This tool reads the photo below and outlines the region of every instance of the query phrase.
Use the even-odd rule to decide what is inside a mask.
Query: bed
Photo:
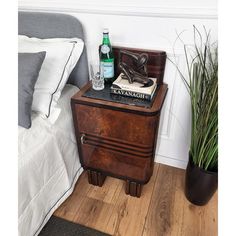
[[[88,66],[87,61],[86,48],[84,47],[83,53],[71,74],[58,102],[61,113],[56,121],[53,125],[46,119],[44,119],[36,114],[32,114],[32,125],[30,129],[25,129],[19,126],[18,139],[18,149],[19,157],[18,164],[19,168],[18,173],[18,227],[20,236],[28,236],[37,235],[53,213],[68,196],[72,193],[75,183],[82,172],[82,168],[79,162],[78,152],[74,132],[73,123],[70,105],[70,99],[88,80]],[[84,40],[84,35],[82,26],[78,19],[68,15],[60,14],[25,12],[19,12],[19,34],[43,39],[48,38],[72,38],[76,37]]]

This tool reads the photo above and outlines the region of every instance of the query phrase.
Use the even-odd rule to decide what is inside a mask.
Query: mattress
[[[32,114],[32,126],[29,130],[19,127],[18,136],[18,151],[19,155],[18,166],[18,224],[19,236],[27,236],[38,235],[40,231],[52,214],[59,206],[72,192],[75,184],[79,176],[82,172],[82,168],[79,161],[76,141],[74,133],[73,122],[70,105],[70,98],[78,91],[77,87],[68,84],[64,89],[58,103],[58,107],[60,114],[54,124],[36,114]]]

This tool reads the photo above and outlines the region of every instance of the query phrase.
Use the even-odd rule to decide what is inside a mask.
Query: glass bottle
[[[114,56],[112,50],[112,48],[109,37],[109,31],[108,29],[104,29],[103,32],[103,39],[102,43],[99,47],[99,51],[100,61],[101,71],[103,71],[103,75],[105,83],[107,84],[111,84],[114,80]]]

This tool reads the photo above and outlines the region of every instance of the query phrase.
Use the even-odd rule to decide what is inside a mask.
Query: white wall
[[[212,31],[212,40],[217,39],[217,12],[215,0],[180,0],[176,1],[166,0],[159,1],[155,0],[118,0],[111,1],[103,0],[98,1],[58,0],[19,0],[19,10],[58,12],[70,14],[78,18],[84,26],[85,30],[89,61],[93,61],[98,59],[98,46],[101,42],[102,32],[102,28],[108,27],[110,31],[112,45],[152,49],[160,49],[166,51],[169,58],[177,60],[180,65],[183,65],[183,54],[182,45],[180,42],[175,45],[175,58],[173,54],[173,45],[178,33],[184,31],[182,38],[186,44],[191,44],[193,39],[192,26],[195,25],[202,30],[203,26]],[[169,86],[169,90],[162,114],[160,126],[156,157],[155,161],[182,168],[186,168],[190,138],[190,110],[188,97],[185,89],[174,66],[168,61],[166,66],[166,70],[164,80]]]

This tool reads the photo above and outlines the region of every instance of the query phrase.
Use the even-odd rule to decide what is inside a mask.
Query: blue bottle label
[[[113,78],[114,76],[114,62],[102,62],[102,66],[104,78]]]

